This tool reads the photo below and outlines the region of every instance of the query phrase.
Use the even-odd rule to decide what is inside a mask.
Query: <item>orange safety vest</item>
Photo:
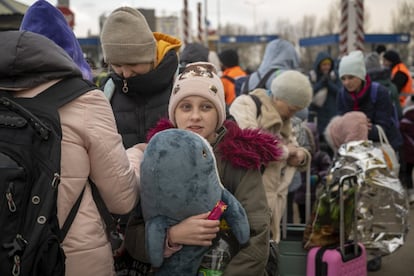
[[[408,69],[403,63],[399,63],[392,68],[391,77],[392,78],[394,78],[395,74],[399,71],[400,71],[406,75],[408,79],[406,83],[399,92],[399,98],[401,106],[402,107],[404,107],[405,101],[407,97],[407,96],[414,95],[413,86],[412,88],[413,82],[410,71]]]
[[[223,85],[225,96],[225,100],[227,105],[230,105],[236,97],[235,89],[235,85],[234,81],[230,81],[230,80],[224,77],[221,77],[221,78]],[[246,72],[239,66],[235,66],[235,67],[228,68],[224,70],[222,76],[227,76],[233,79],[234,80],[238,77],[245,76]]]

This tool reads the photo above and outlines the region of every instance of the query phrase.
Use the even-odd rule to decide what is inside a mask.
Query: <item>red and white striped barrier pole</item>
[[[340,53],[340,57],[354,50],[364,50],[364,43],[363,16],[364,12],[363,5],[363,0],[341,0],[341,13],[340,32],[339,47]]]
[[[202,16],[202,5],[200,1],[198,4],[197,2],[197,7],[198,25],[198,40],[202,45],[203,43],[203,28],[202,21],[203,23]]]
[[[189,19],[188,4],[188,0],[184,0],[184,4],[183,19],[183,30],[184,46],[188,44],[189,42]]]
[[[355,31],[355,42],[354,47],[359,50],[364,51],[364,26],[363,28],[364,22],[364,9],[363,0],[356,0],[355,3],[356,21],[357,25]]]
[[[348,37],[348,0],[341,0],[341,17],[340,26],[339,47],[339,55],[341,56],[345,55],[348,51],[347,45]]]

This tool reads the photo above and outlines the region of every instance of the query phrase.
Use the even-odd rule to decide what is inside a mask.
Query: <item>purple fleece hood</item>
[[[19,30],[25,30],[40,34],[45,36],[53,41],[67,52],[67,53],[78,66],[82,73],[84,79],[92,80],[93,76],[89,65],[83,56],[83,52],[77,39],[61,11],[45,0],[39,0],[29,7],[24,16]]]

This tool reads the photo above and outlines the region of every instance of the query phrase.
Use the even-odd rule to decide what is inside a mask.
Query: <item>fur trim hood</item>
[[[246,169],[260,169],[261,165],[266,165],[270,162],[279,160],[283,156],[283,151],[279,138],[267,133],[265,133],[258,129],[241,129],[234,121],[226,120],[223,125],[223,126],[218,132],[219,136],[216,143],[212,145],[214,149],[214,151],[218,153],[224,161],[227,161],[235,167]],[[167,119],[161,119],[154,128],[149,131],[147,137],[147,142],[157,133],[165,129],[175,128],[171,122]]]

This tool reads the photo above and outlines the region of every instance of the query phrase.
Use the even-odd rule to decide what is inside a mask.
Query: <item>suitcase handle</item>
[[[344,189],[344,185],[347,184],[351,187],[357,185],[357,175],[345,175],[340,178],[339,183],[339,190],[340,212],[340,249],[343,256],[345,256],[345,234],[344,201],[343,197]],[[354,255],[356,256],[358,253],[357,230],[356,204],[357,202],[357,193],[355,190],[354,194],[353,221],[354,245]]]
[[[308,162],[306,173],[306,184],[305,203],[305,224],[309,222],[311,215],[311,180],[310,182],[311,174],[311,162]]]
[[[308,162],[306,170],[306,181],[305,185],[306,189],[305,196],[305,226],[306,224],[310,220],[311,214],[311,185],[310,181],[311,171],[311,162]],[[281,238],[286,240],[287,236],[287,206],[284,211],[284,213],[282,217],[282,221],[281,226],[282,224]]]

